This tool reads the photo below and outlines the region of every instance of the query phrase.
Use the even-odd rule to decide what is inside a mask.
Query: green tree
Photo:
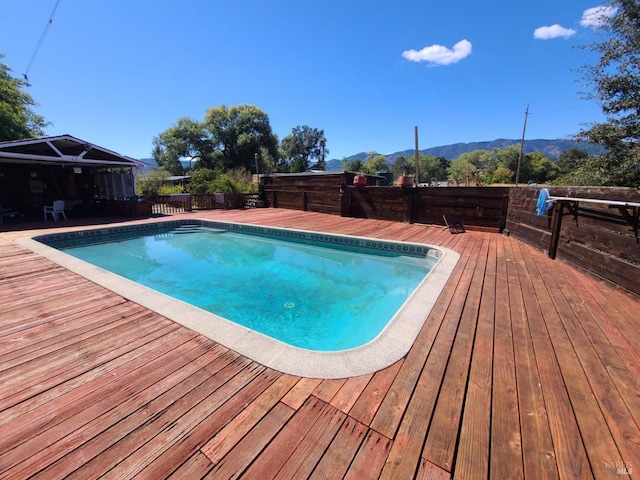
[[[470,180],[479,173],[478,167],[469,160],[468,157],[463,157],[464,154],[451,162],[448,171],[449,178],[456,182],[456,186],[462,183],[466,184]]]
[[[278,157],[278,140],[272,131],[268,116],[264,111],[252,105],[243,105],[227,107],[223,105],[219,107],[212,107],[206,113],[203,125],[209,133],[213,147],[221,152],[221,166],[225,169],[243,167],[251,171],[255,171],[255,154],[259,153],[259,172],[263,173],[267,164],[273,164]]]
[[[348,163],[348,167],[347,170],[353,172],[362,172],[363,170],[363,163],[361,159],[357,158]]]
[[[500,164],[493,172],[490,179],[487,183],[507,184],[512,183],[516,174],[508,168]]]
[[[492,153],[497,162],[496,166],[501,165],[507,168],[513,172],[517,172],[520,155],[520,145],[511,145],[501,149],[495,148]],[[519,180],[518,178],[519,183],[526,183],[533,178],[533,171],[531,163],[532,159],[530,155],[524,154],[522,159]]]
[[[199,167],[215,167],[213,145],[209,136],[202,123],[183,116],[174,125],[153,139],[153,146],[152,155],[158,165],[176,175],[184,174],[184,169],[179,160],[188,159]]]
[[[528,155],[531,160],[531,168],[532,174],[529,180],[538,183],[545,183],[555,179],[558,175],[559,171],[556,163],[552,161],[542,153],[538,152],[535,152]]]
[[[402,175],[411,175],[415,172],[414,165],[414,159],[409,159],[403,155],[399,155],[396,159],[391,167],[391,171],[394,175],[395,179],[396,178]]]
[[[607,120],[600,123],[595,122],[578,134],[578,138],[605,147],[606,153],[585,158],[578,169],[573,175],[578,181],[592,180],[603,185],[637,186],[640,182],[640,3],[636,0],[613,0],[608,5],[614,9],[612,16],[602,15],[600,28],[601,42],[585,46],[601,55],[597,64],[583,66],[580,71],[587,84],[593,86],[593,91],[584,95],[588,99],[595,100],[599,103]]]
[[[147,173],[136,176],[136,190],[141,197],[150,198],[156,197],[160,189],[163,185],[165,179],[171,175],[171,172],[161,169],[156,169]]]
[[[281,142],[281,147],[286,159],[290,162],[296,161],[297,168],[304,166],[303,170],[296,171],[305,171],[309,168],[311,160],[316,160],[319,168],[324,169],[322,162],[322,142],[326,142],[324,131],[316,128],[312,128],[306,125],[297,126],[292,129],[292,133],[284,137]],[[324,151],[325,157],[329,152],[325,147]]]
[[[566,174],[575,171],[584,160],[589,156],[586,149],[580,149],[576,147],[573,147],[560,154],[556,162],[556,165],[560,174]]]
[[[362,167],[361,172],[369,174],[374,174],[379,171],[388,171],[387,158],[383,155],[369,154]]]
[[[45,135],[44,128],[51,124],[41,116],[36,114],[31,108],[38,105],[29,94],[23,90],[28,84],[27,80],[18,79],[11,76],[11,69],[4,63],[0,62],[0,141],[7,141],[38,137]],[[0,60],[4,58],[4,54],[0,53]]]
[[[446,159],[430,155],[419,154],[419,176],[418,183],[430,183],[435,181],[444,180],[447,178],[446,162]]]

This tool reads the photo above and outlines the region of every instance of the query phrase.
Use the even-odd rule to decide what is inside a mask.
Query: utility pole
[[[415,175],[414,186],[418,187],[419,181],[419,151],[418,132],[418,128],[419,127],[415,126]]]
[[[522,162],[523,158],[523,154],[525,135],[528,113],[529,115],[529,106],[527,103],[527,107],[525,113],[524,125],[523,129],[521,142],[519,156],[518,160],[516,176],[515,181],[515,185],[518,185],[520,176]]]

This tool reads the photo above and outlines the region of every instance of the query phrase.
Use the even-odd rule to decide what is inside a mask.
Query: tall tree
[[[557,167],[560,175],[568,174],[574,172],[584,160],[588,158],[589,155],[586,149],[582,149],[575,147],[573,147],[560,154],[556,162]]]
[[[252,105],[241,105],[228,107],[222,105],[218,107],[212,107],[205,113],[204,126],[210,134],[214,147],[220,150],[222,157],[222,167],[227,168],[236,168],[243,167],[255,173],[255,154],[257,153],[260,164],[259,169],[260,173],[264,173],[264,166],[274,163],[278,156],[278,141],[271,128],[268,115],[260,109]]]
[[[372,174],[381,171],[389,171],[387,164],[387,160],[384,155],[376,154],[369,154],[362,168],[363,173]]]
[[[29,85],[26,80],[18,79],[11,76],[11,69],[4,63],[0,62],[0,141],[8,141],[37,137],[45,135],[44,128],[51,124],[45,121],[44,117],[36,114],[31,108],[37,105],[29,93],[22,89]],[[0,59],[4,58],[4,54],[0,53]]]
[[[581,72],[588,85],[593,86],[593,91],[585,95],[587,99],[592,99],[598,101],[606,118],[604,122],[591,124],[589,128],[580,132],[577,137],[591,143],[604,146],[606,150],[606,154],[587,157],[581,164],[578,170],[578,175],[605,185],[637,186],[640,181],[640,3],[636,0],[612,0],[607,7],[600,10],[599,29],[602,38],[600,42],[586,46],[601,55],[598,64],[583,66]]]
[[[183,174],[184,169],[179,160],[183,159],[189,159],[192,167],[211,168],[216,167],[213,144],[202,123],[186,117],[182,117],[171,127],[153,139],[153,157],[160,166],[175,175]]]
[[[292,166],[292,171],[305,171],[309,168],[311,160],[315,160],[320,164],[322,160],[323,148],[321,142],[326,141],[324,135],[324,130],[315,129],[305,125],[293,127],[291,134],[284,137],[281,142],[281,146],[285,156]],[[324,148],[324,156],[328,154],[328,149]]]

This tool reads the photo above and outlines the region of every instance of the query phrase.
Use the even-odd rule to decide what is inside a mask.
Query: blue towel
[[[549,197],[549,193],[546,188],[542,188],[539,193],[537,204],[537,215],[540,216],[544,215],[551,207],[551,202],[548,202]]]

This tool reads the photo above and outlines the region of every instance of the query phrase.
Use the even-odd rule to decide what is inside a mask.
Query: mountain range
[[[520,145],[521,140],[511,139],[495,139],[497,140],[465,143],[457,143],[448,145],[432,147],[419,150],[420,154],[442,157],[451,160],[457,158],[462,154],[477,150],[486,150],[490,151],[496,148],[504,148],[513,145]],[[561,153],[572,148],[586,149],[589,154],[599,153],[601,150],[597,147],[576,142],[571,140],[561,139],[550,140],[546,139],[524,140],[524,153],[530,153],[539,152],[551,159],[557,159]],[[399,156],[411,157],[415,155],[415,149],[410,149],[388,154],[383,154],[387,159],[388,164],[393,164]],[[349,162],[360,159],[363,163],[370,154],[379,155],[379,152],[361,152],[345,158]],[[342,160],[332,159],[327,162],[326,171],[342,170]]]

